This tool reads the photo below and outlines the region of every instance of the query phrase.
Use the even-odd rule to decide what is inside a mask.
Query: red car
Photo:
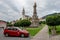
[[[25,37],[29,37],[29,32],[25,30],[21,30],[20,28],[16,27],[8,27],[4,29],[4,35],[7,36],[18,36]]]

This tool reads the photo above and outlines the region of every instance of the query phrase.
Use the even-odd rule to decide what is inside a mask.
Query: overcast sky
[[[26,15],[32,16],[33,14],[33,10],[34,0],[0,0],[0,20],[11,21],[19,19],[21,17],[22,17],[21,13],[22,15],[22,10],[24,6],[26,13]],[[55,12],[60,12],[60,0],[36,0],[37,6],[37,14],[39,18],[40,18],[46,15],[51,14]]]

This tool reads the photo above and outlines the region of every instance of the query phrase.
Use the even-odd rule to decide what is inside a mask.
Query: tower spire
[[[36,0],[33,1],[36,3]]]
[[[22,14],[22,19],[26,18],[25,17],[25,9],[23,7]]]
[[[33,15],[33,19],[35,16],[35,20],[37,17],[38,19],[37,14],[36,8],[37,6],[35,1],[33,8],[34,8],[33,12],[34,10]]]
[[[34,7],[36,7],[36,0],[34,0]]]
[[[25,15],[25,10],[23,6],[22,15]]]

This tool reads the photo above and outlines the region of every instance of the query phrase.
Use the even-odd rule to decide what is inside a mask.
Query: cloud
[[[32,16],[33,14],[34,9],[33,11],[34,0],[0,0],[0,19],[8,21],[11,21],[19,19],[22,15],[22,10],[24,6],[25,10],[26,15]],[[39,18],[49,14],[51,14],[55,12],[60,12],[60,0],[36,0],[37,6],[37,14],[39,17]]]
[[[19,13],[14,10],[8,5],[2,1],[2,3],[0,5],[0,20],[11,21],[13,20],[17,20],[19,17]],[[17,16],[17,17],[16,18],[16,16]]]
[[[11,8],[15,11],[19,13],[20,12],[14,3],[14,1],[10,0],[3,0],[4,4],[5,3]]]
[[[45,6],[42,8],[43,7],[38,8],[37,13],[38,11],[38,16],[41,17],[45,16],[46,15],[51,14],[55,12],[60,12],[60,0],[46,0],[46,4],[44,1],[45,5],[44,3]]]

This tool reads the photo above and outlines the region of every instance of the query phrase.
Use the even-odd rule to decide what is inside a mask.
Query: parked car
[[[17,27],[8,27],[4,29],[4,34],[6,37],[9,36],[18,36],[25,37],[29,37],[29,32],[27,30],[23,30]]]

